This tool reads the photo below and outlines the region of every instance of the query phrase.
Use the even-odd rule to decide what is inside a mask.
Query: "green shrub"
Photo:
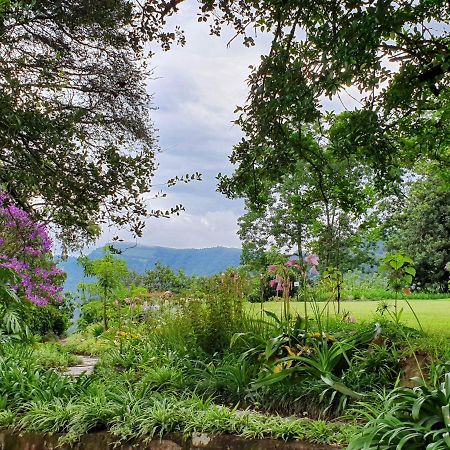
[[[82,305],[80,311],[80,316],[77,322],[78,329],[82,331],[86,329],[89,325],[101,323],[103,319],[103,305],[101,301],[94,300],[89,302]]]
[[[382,413],[371,417],[368,423],[362,432],[352,440],[349,446],[349,450],[399,450],[403,448],[410,450],[418,449],[437,450],[444,450],[450,448],[450,373],[445,373],[442,383],[434,387],[424,384],[413,389],[401,388],[396,388],[387,396]]]
[[[67,348],[63,347],[59,344],[54,343],[52,344],[46,343],[48,344],[39,344],[34,350],[32,356],[35,361],[37,366],[44,368],[64,369],[70,366],[78,364],[80,362],[80,358],[70,353]]]
[[[242,322],[244,317],[244,303],[247,293],[245,289],[248,287],[247,280],[241,278],[232,271],[219,277],[219,276],[209,279],[208,292],[202,300],[198,299],[190,299],[185,303],[183,313],[188,317],[191,322],[193,330],[199,345],[205,352],[212,354],[216,352],[223,352],[229,348],[232,338],[235,333],[240,331]]]
[[[65,344],[65,348],[71,353],[91,355],[98,356],[103,354],[109,351],[114,347],[114,343],[110,340],[106,339],[101,336],[98,338],[88,334],[77,333],[68,336]]]

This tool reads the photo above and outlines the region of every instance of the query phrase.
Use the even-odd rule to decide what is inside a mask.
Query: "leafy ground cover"
[[[91,302],[88,310],[90,323],[84,322],[83,329],[58,343],[22,344],[13,342],[0,348],[0,427],[37,432],[63,432],[65,442],[74,442],[83,434],[96,430],[109,430],[119,442],[134,438],[158,437],[170,432],[189,433],[193,432],[230,433],[250,438],[272,437],[284,439],[300,439],[317,443],[351,444],[355,450],[377,439],[380,423],[394,435],[399,418],[393,412],[387,413],[386,405],[395,401],[384,396],[398,384],[406,368],[406,362],[420,352],[426,352],[428,363],[423,369],[438,385],[445,370],[444,360],[450,359],[449,339],[438,340],[385,316],[349,324],[331,311],[315,316],[311,304],[309,323],[296,315],[302,313],[303,303],[291,303],[291,318],[287,321],[272,313],[282,306],[276,302],[262,303],[269,313],[257,314],[259,305],[247,303],[238,293],[232,276],[211,284],[209,294],[201,299],[172,298],[144,311],[138,304],[133,307],[109,304],[111,311],[108,331],[102,325],[102,302],[98,301],[98,315],[92,314],[96,302]],[[97,354],[100,360],[93,374],[75,379],[62,375],[61,370],[77,358],[76,354]],[[433,386],[409,399],[407,390],[399,391],[408,402],[401,412],[414,407],[414,414],[409,416],[409,429],[417,434],[414,401],[421,403],[424,394],[432,406]],[[429,442],[425,432],[417,438],[417,442]],[[440,429],[439,439],[445,439],[445,427]]]
[[[382,442],[383,449],[424,448],[436,437],[440,444],[432,449],[444,449],[448,439],[449,376],[450,346],[447,334],[436,319],[446,320],[448,300],[422,300],[378,302],[342,302],[339,314],[335,304],[317,301],[317,291],[323,287],[306,276],[318,265],[317,256],[269,267],[270,280],[265,280],[283,297],[281,302],[248,303],[250,285],[245,275],[232,271],[210,278],[181,294],[150,292],[143,287],[124,284],[125,268],[110,253],[89,269],[97,280],[82,286],[85,296],[77,332],[57,342],[39,342],[34,335],[20,341],[7,334],[0,350],[0,427],[42,433],[64,433],[62,440],[71,444],[90,431],[109,431],[119,443],[135,438],[149,439],[173,432],[187,434],[194,432],[229,433],[249,438],[268,437],[305,440],[314,443],[349,445],[354,450],[375,449]],[[81,354],[97,355],[99,361],[92,374],[75,379],[64,374],[65,367],[77,363]],[[298,276],[308,303],[292,302],[290,295],[291,276]],[[324,276],[323,289],[331,299],[342,278],[337,272]],[[389,278],[395,281],[402,275],[400,266]],[[429,412],[433,413],[433,422],[427,419]]]

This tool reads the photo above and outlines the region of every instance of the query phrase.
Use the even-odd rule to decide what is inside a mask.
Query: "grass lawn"
[[[435,334],[450,336],[450,299],[445,300],[411,300],[410,303],[418,317],[425,332]],[[376,310],[379,304],[379,301],[346,301],[341,303],[341,311],[347,311],[356,318],[358,322],[373,319],[377,314]],[[418,328],[417,322],[405,301],[398,300],[398,308],[404,308],[401,318],[401,322],[411,327]],[[262,307],[266,310],[281,314],[283,303],[278,302],[265,302]],[[304,304],[300,302],[291,302],[291,312],[303,315],[304,308]],[[321,309],[328,308],[330,316],[334,314],[336,306],[329,302],[327,307],[326,302],[318,303]],[[256,303],[249,306],[251,310],[256,312],[260,311],[260,304]],[[386,302],[393,305],[395,301],[391,300]],[[308,304],[310,313],[312,305]]]

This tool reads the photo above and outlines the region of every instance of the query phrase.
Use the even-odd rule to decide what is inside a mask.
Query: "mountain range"
[[[118,257],[125,259],[129,269],[137,272],[142,273],[153,268],[157,262],[169,267],[175,271],[182,270],[188,275],[209,276],[223,271],[230,267],[237,267],[240,263],[241,249],[235,248],[217,247],[197,249],[181,249],[165,247],[139,245],[124,242],[113,244],[115,248],[121,252]],[[68,259],[59,263],[58,266],[64,270],[67,274],[67,279],[65,285],[65,291],[75,291],[78,284],[84,280],[83,270],[77,262],[77,257],[69,257]],[[97,248],[87,255],[90,259],[102,258],[103,253],[103,247]]]

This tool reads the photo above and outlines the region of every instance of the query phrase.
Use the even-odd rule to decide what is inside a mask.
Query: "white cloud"
[[[178,248],[198,248],[219,246],[230,247],[240,247],[240,241],[237,235],[237,223],[238,215],[230,210],[221,210],[195,215],[188,212],[169,219],[151,219],[149,220],[143,237],[136,241],[140,244],[150,246],[164,246]],[[117,235],[117,230],[112,228],[105,231],[97,245],[103,245],[111,241],[113,237]],[[120,233],[121,238],[128,242],[135,242],[135,239],[128,233],[122,232]]]

